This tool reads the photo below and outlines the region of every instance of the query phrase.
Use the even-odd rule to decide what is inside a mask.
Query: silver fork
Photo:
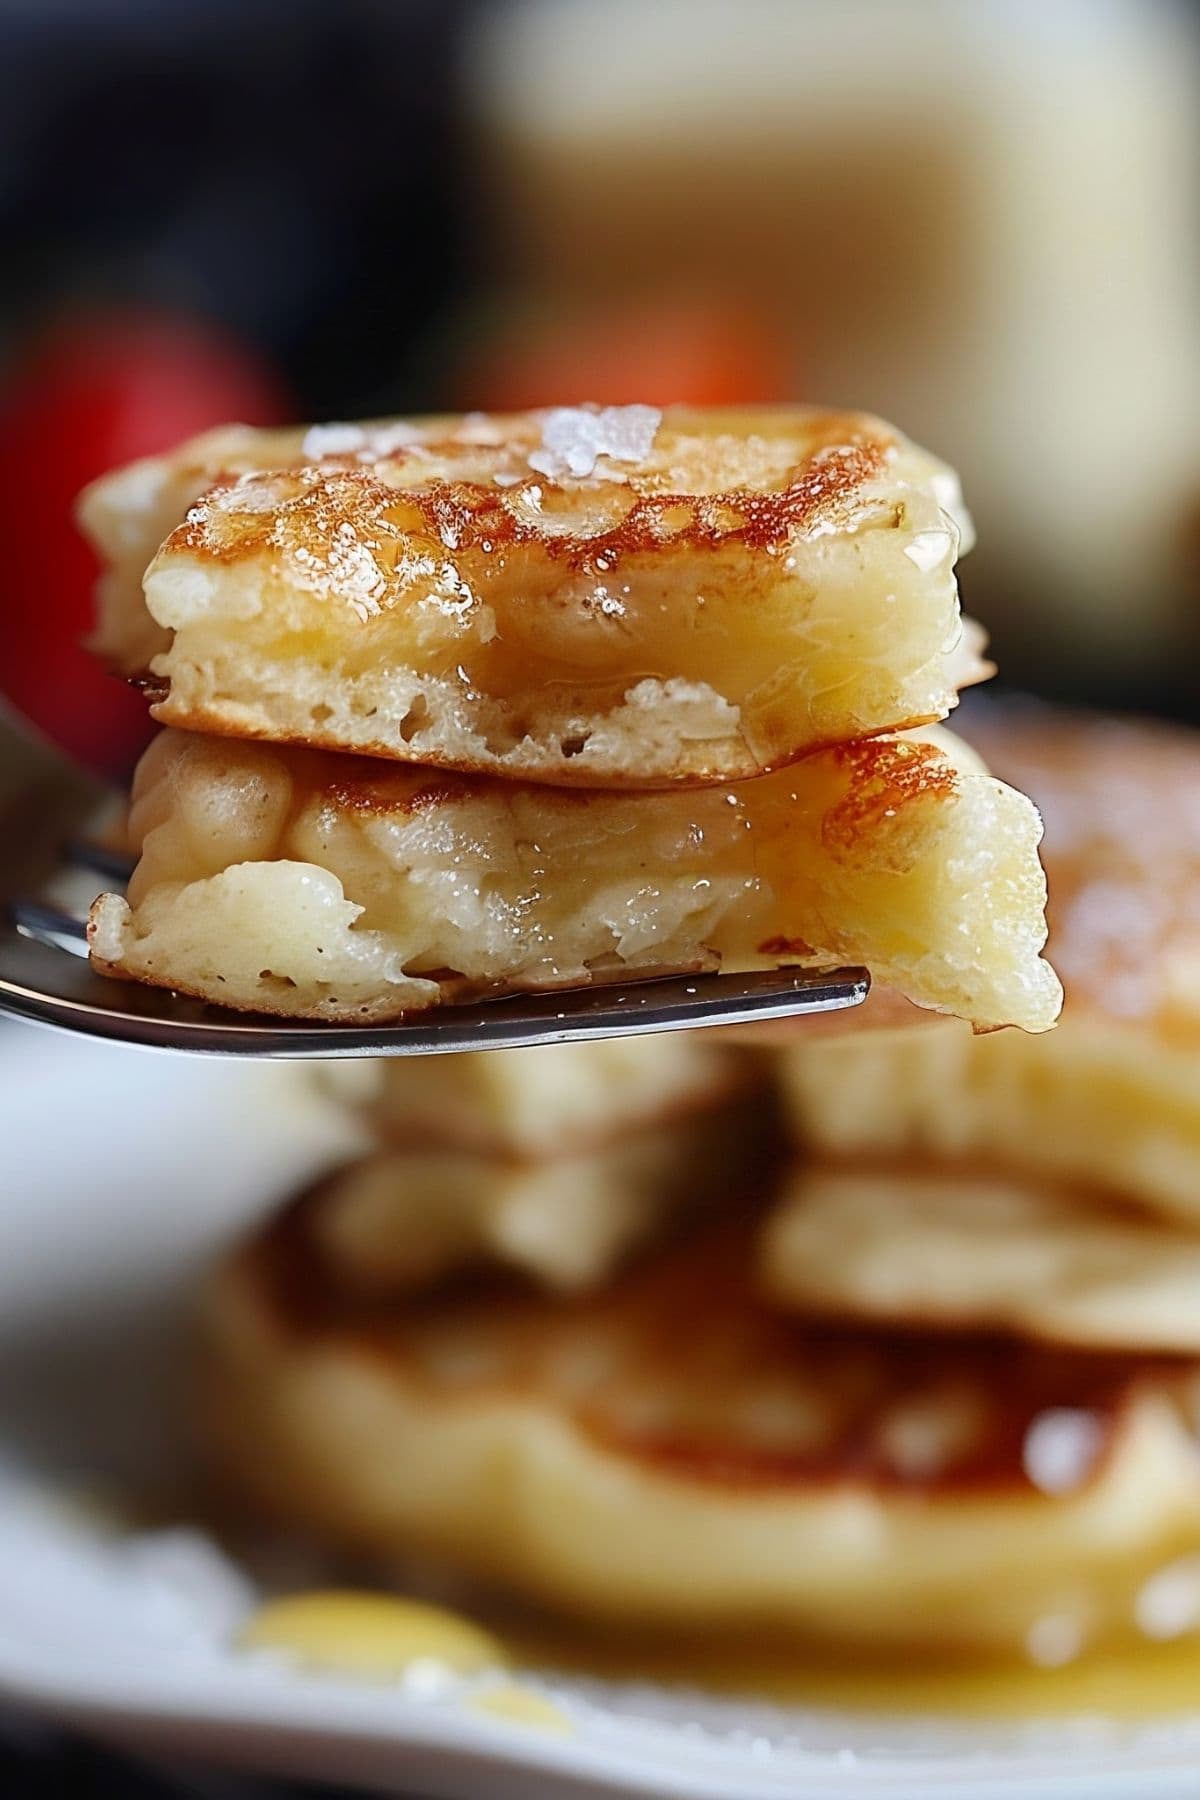
[[[21,755],[34,766],[18,802],[0,810],[0,1012],[76,1033],[158,1049],[210,1054],[292,1058],[428,1054],[561,1043],[825,1013],[859,1005],[867,996],[870,978],[862,969],[688,975],[458,1004],[415,1014],[410,1022],[379,1026],[292,1022],[235,1013],[162,990],[100,976],[87,963],[86,907],[98,888],[122,888],[132,865],[96,842],[97,822],[114,809],[114,796],[76,770],[20,739]]]

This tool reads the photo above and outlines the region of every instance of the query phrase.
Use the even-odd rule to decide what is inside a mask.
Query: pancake
[[[507,1266],[556,1291],[573,1292],[596,1286],[677,1213],[696,1210],[726,1187],[753,1149],[743,1145],[727,1112],[666,1126],[632,1131],[602,1149],[522,1161],[449,1149],[391,1149],[366,1156],[329,1177],[314,1215],[313,1236],[336,1282],[352,1291],[377,1296],[415,1292],[465,1268]],[[754,1137],[761,1137],[760,1121],[753,1121]]]
[[[380,1136],[410,1149],[422,1144],[526,1160],[588,1152],[647,1126],[685,1118],[753,1084],[747,1060],[715,1044],[708,1033],[671,1032],[652,1036],[435,1057],[339,1059],[317,1067],[324,1088],[362,1113]]]
[[[871,416],[806,408],[728,412],[582,407],[535,413],[331,426],[287,433],[228,428],[105,478],[83,497],[80,519],[106,563],[97,646],[122,672],[149,679],[163,724],[574,786],[645,786],[748,778],[820,746],[945,718],[961,685],[987,674],[978,627],[963,629],[953,569],[967,523],[953,472]]]
[[[667,972],[860,965],[921,1004],[960,1013],[980,1025],[1046,1029],[1058,1015],[1059,983],[1040,956],[1045,888],[1036,848],[1041,828],[1031,803],[956,756],[951,738],[937,743],[885,738],[826,751],[751,784],[640,794],[573,791],[451,776],[314,752],[166,732],[146,753],[135,780],[130,830],[142,853],[125,899],[106,894],[93,907],[89,934],[96,967],[237,1008],[292,1016],[383,1021],[471,994],[528,991]]]
[[[393,1567],[410,1555],[434,1558],[478,1580],[583,1619],[670,1632],[687,1627],[780,1629],[856,1648],[1019,1650],[1051,1618],[1085,1642],[1128,1625],[1142,1586],[1167,1561],[1200,1547],[1200,1462],[1193,1433],[1197,1364],[969,1340],[821,1329],[768,1308],[753,1292],[753,1219],[716,1225],[645,1257],[598,1295],[559,1300],[493,1281],[451,1294],[371,1305],[334,1288],[311,1243],[311,1201],[275,1224],[215,1275],[205,1297],[202,1417],[209,1444],[228,1480],[266,1514]]]
[[[1168,1221],[1099,1199],[1094,1193],[934,1165],[926,1168],[797,1167],[765,1224],[760,1251],[761,1281],[773,1300],[809,1316],[887,1322],[910,1328],[1010,1332],[1024,1338],[1109,1349],[1200,1354],[1200,1236]]]
[[[795,1134],[821,1157],[946,1157],[1100,1188],[1195,1226],[1200,1217],[1200,737],[1184,730],[1064,714],[1031,705],[974,722],[973,734],[998,772],[1032,794],[1044,814],[1050,950],[1067,990],[1063,1020],[1044,1041],[1007,1033],[981,1039],[948,1023],[909,1034],[847,1034],[819,1045],[799,1038],[779,1062]]]

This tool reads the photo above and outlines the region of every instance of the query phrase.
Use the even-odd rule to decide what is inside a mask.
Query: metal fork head
[[[95,843],[87,827],[97,808],[98,790],[61,765],[26,810],[27,821],[0,820],[0,1011],[40,1024],[150,1048],[198,1053],[283,1058],[324,1058],[434,1054],[557,1043],[721,1025],[740,1025],[849,1008],[866,999],[870,978],[861,969],[687,975],[491,999],[434,1008],[392,1025],[312,1023],[234,1013],[160,989],[101,976],[88,963],[83,912],[98,887],[120,888],[129,874],[130,862]],[[80,904],[57,898],[73,888]]]
[[[70,947],[82,941],[82,925],[49,908],[17,905],[8,931],[0,937],[0,1009],[34,1022],[147,1047],[197,1053],[286,1058],[324,1058],[430,1054],[570,1042],[716,1025],[744,1024],[799,1014],[822,1013],[856,1005],[867,996],[866,971],[762,971],[741,975],[698,975],[519,996],[430,1009],[403,1023],[379,1026],[307,1023],[226,1012],[163,990],[99,977]]]

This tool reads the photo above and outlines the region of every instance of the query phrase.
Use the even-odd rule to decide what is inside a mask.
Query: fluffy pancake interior
[[[1056,1018],[1061,990],[1041,957],[1045,888],[1036,848],[1041,826],[1028,800],[972,767],[957,767],[950,745],[888,738],[824,752],[752,784],[650,794],[582,793],[389,770],[371,762],[167,733],[146,753],[135,784],[131,832],[143,851],[126,901],[106,895],[92,911],[91,950],[100,967],[247,1009],[322,1017],[391,1017],[466,991],[551,987],[661,970],[862,964],[920,1004],[959,1013],[980,1024],[1046,1029]]]

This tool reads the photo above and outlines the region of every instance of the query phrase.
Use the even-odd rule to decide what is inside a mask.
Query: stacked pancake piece
[[[952,1021],[796,1042],[768,1056],[728,1048],[722,1035],[352,1070],[349,1096],[391,1141],[362,1197],[362,1166],[308,1193],[213,1275],[205,1301],[204,1429],[226,1477],[268,1513],[370,1557],[393,1577],[415,1557],[574,1617],[645,1631],[771,1631],[869,1651],[1015,1653],[1049,1664],[1127,1631],[1166,1637],[1200,1621],[1200,1217],[1185,1171],[1196,1168],[1200,1094],[1198,762],[1191,736],[1030,712],[987,727],[988,753],[1044,802],[1056,943],[1069,980],[1067,1021],[1054,1035],[972,1034]],[[514,1190],[490,1185],[497,1155],[537,1170],[520,1244],[500,1223]],[[451,1138],[444,1193],[415,1179],[420,1139]],[[778,1082],[786,1117],[773,1126],[754,1088],[755,1075]],[[608,1172],[580,1211],[578,1170],[596,1156]],[[661,1160],[634,1173],[621,1156],[652,1141]],[[491,1168],[480,1189],[459,1172],[471,1157]]]
[[[229,428],[107,477],[85,495],[80,516],[106,561],[98,647],[121,673],[144,684],[165,730],[137,772],[130,830],[140,861],[127,895],[99,899],[89,934],[96,967],[238,1009],[331,1020],[387,1020],[461,998],[707,969],[866,966],[884,987],[987,1028],[1012,1023],[1036,1032],[1054,1023],[1061,990],[1042,959],[1044,889],[1035,809],[936,725],[984,672],[978,630],[960,617],[953,567],[968,526],[951,472],[875,418],[807,409],[725,413],[583,408],[268,433]]]

